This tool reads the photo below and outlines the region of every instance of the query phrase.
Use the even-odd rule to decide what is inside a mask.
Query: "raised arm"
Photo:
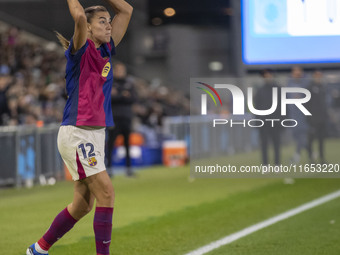
[[[115,15],[111,23],[112,27],[112,38],[116,46],[119,44],[125,34],[132,14],[133,8],[133,7],[123,0],[106,0],[110,5],[113,9],[115,13]]]
[[[75,26],[73,38],[73,47],[72,51],[73,53],[80,49],[86,42],[87,38],[87,21],[84,9],[81,5],[78,0],[67,0],[69,8],[69,10],[73,19],[75,23]]]

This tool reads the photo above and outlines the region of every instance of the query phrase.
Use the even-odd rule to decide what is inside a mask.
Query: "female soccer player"
[[[115,12],[113,21],[106,8],[102,6],[93,6],[84,10],[78,0],[67,0],[69,9],[75,23],[75,29],[74,34],[70,42],[58,33],[58,37],[65,49],[65,55],[67,59],[66,74],[66,86],[68,98],[64,111],[63,121],[58,134],[58,149],[75,182],[73,202],[58,214],[47,231],[38,242],[31,245],[26,251],[26,255],[34,255],[47,254],[52,245],[74,226],[74,224],[90,211],[96,198],[96,206],[93,225],[95,235],[97,255],[108,255],[111,240],[113,207],[114,203],[114,191],[110,178],[105,170],[104,159],[105,127],[113,125],[113,120],[110,102],[110,96],[113,78],[111,63],[111,56],[115,54],[115,48],[124,36],[130,20],[133,8],[123,0],[106,0]]]

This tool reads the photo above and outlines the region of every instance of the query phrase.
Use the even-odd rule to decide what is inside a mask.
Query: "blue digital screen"
[[[244,64],[248,65],[271,64],[318,63],[329,63],[340,62],[340,0],[241,0],[242,30],[242,55]]]

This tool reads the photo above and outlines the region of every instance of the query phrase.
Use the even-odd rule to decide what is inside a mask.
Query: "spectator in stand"
[[[150,109],[148,116],[148,124],[152,127],[159,133],[161,132],[161,130],[163,123],[162,123],[164,115],[162,105],[159,103],[153,103]]]
[[[132,127],[132,123],[133,115],[132,107],[136,100],[136,94],[134,82],[133,78],[128,76],[127,73],[126,66],[122,63],[117,63],[114,68],[114,73],[115,77],[111,93],[111,100],[112,110],[114,122],[114,127],[108,128],[108,141],[106,158],[107,162],[107,168],[112,170],[108,172],[111,176],[113,175],[112,168],[112,153],[115,141],[118,135],[123,135],[124,141],[124,145],[126,153],[126,176],[133,176],[133,172],[131,166],[131,158],[129,145],[129,141]]]
[[[321,163],[325,163],[324,142],[326,136],[327,130],[327,125],[329,122],[328,112],[328,108],[326,86],[322,79],[323,76],[321,70],[315,70],[313,74],[313,78],[312,80],[307,88],[311,93],[311,98],[305,107],[310,111],[312,115],[307,118],[309,124],[308,141],[308,149],[310,161],[316,158],[313,154],[313,142],[316,138],[318,142],[319,154],[320,159]]]
[[[17,27],[10,27],[7,32],[7,44],[10,46],[14,46],[18,43],[19,31]]]
[[[4,124],[6,117],[8,120],[10,116],[10,112],[9,108],[7,95],[6,95],[9,88],[10,83],[9,68],[6,66],[2,66],[0,70],[0,126]]]
[[[5,118],[1,118],[1,125],[19,125],[27,123],[26,119],[26,115],[36,116],[47,123],[52,123],[59,122],[62,117],[61,115],[66,99],[61,97],[60,88],[65,86],[63,69],[64,71],[65,61],[58,61],[63,58],[63,54],[56,50],[44,48],[42,43],[29,43],[24,41],[18,29],[13,27],[9,27],[6,32],[0,35],[0,48],[1,52],[0,61],[1,74],[4,69],[11,71],[6,78],[1,78],[3,83],[4,79],[11,81],[7,87],[6,92],[1,94],[6,97],[9,113],[3,114]],[[46,90],[51,91],[49,87],[50,83],[55,83],[59,85],[58,93],[52,102],[46,98]]]

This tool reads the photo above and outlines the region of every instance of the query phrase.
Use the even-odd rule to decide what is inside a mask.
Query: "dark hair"
[[[108,9],[107,11],[106,7],[98,5],[99,6],[93,6],[89,7],[84,10],[85,11],[86,19],[87,17],[87,22],[90,23],[92,19],[97,12],[108,12]],[[63,35],[62,36],[59,32],[55,31],[57,37],[59,41],[63,47],[65,51],[69,48],[70,42],[71,41],[67,40]]]

